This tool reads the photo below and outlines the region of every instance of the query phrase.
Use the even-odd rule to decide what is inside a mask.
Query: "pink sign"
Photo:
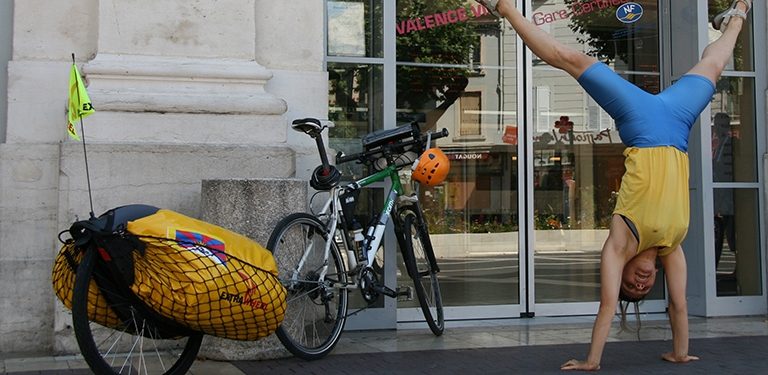
[[[402,35],[410,33],[458,23],[467,21],[470,17],[465,7],[461,7],[443,12],[426,15],[422,17],[399,21],[396,25],[396,30],[398,35]],[[470,12],[474,18],[489,14],[486,8],[481,5],[470,5]]]

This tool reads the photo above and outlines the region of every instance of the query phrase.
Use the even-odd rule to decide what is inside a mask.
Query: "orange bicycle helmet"
[[[420,157],[417,165],[413,171],[412,178],[422,184],[429,186],[434,186],[442,183],[446,178],[450,169],[450,162],[445,154],[438,148],[430,148],[423,153]]]

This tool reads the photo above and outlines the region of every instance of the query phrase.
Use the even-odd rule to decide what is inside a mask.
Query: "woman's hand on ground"
[[[692,361],[699,360],[700,358],[696,356],[689,355],[679,356],[676,355],[672,352],[668,352],[663,354],[662,355],[662,359],[674,363],[686,363]]]
[[[561,365],[561,370],[580,370],[595,371],[600,369],[599,364],[595,364],[589,363],[585,361],[580,361],[572,359]]]

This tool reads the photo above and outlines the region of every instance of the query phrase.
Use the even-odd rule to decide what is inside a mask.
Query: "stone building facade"
[[[87,218],[91,209],[84,157],[87,153],[94,214],[123,204],[146,203],[200,218],[201,181],[207,179],[250,178],[287,178],[307,176],[315,161],[314,146],[310,139],[288,129],[291,120],[298,117],[323,117],[327,112],[327,74],[324,69],[322,1],[279,2],[262,0],[124,1],[116,0],[2,1],[2,19],[12,19],[12,36],[0,43],[10,52],[7,67],[7,120],[0,128],[0,251],[0,352],[67,350],[62,337],[71,334],[68,312],[56,301],[51,288],[51,265],[60,245],[55,235],[75,220]],[[69,138],[65,130],[69,75],[73,53],[96,111],[84,120],[86,146]]]

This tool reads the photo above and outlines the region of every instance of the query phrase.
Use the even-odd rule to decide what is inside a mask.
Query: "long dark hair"
[[[646,295],[639,297],[631,297],[626,294],[620,289],[619,294],[620,320],[620,327],[622,332],[625,331],[635,332],[639,342],[640,340],[640,336],[641,322],[639,308],[639,303],[644,299]],[[634,328],[629,325],[627,319],[627,312],[630,304],[634,304],[634,311],[637,324]]]

